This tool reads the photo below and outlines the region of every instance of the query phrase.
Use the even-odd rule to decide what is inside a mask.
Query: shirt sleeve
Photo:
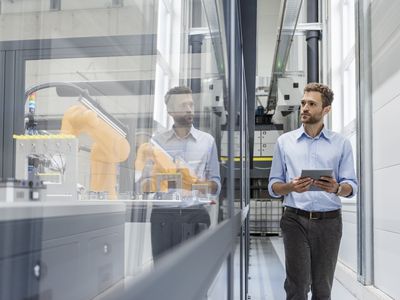
[[[275,146],[273,158],[270,172],[268,188],[269,194],[273,197],[278,198],[282,196],[280,195],[275,193],[272,189],[272,185],[277,182],[285,183],[286,175],[286,171],[285,162],[284,162],[280,144],[279,139],[278,140]]]
[[[354,162],[352,148],[349,140],[346,139],[345,144],[344,142],[343,152],[339,165],[338,183],[346,183],[352,186],[352,193],[349,195],[345,197],[348,198],[352,197],[357,194],[358,188],[358,183],[357,178],[355,172]]]

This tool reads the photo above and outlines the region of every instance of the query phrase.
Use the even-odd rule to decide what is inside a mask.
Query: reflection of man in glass
[[[193,127],[194,107],[191,90],[186,87],[176,87],[169,90],[165,97],[168,112],[174,120],[174,124],[171,129],[152,138],[150,142],[140,146],[135,164],[135,169],[141,172],[142,182],[142,192],[164,192],[172,190],[178,190],[184,198],[190,198],[192,194],[201,194],[202,188],[206,187],[206,194],[218,195],[220,188],[220,176],[216,145],[214,139],[211,135]],[[183,208],[165,207],[153,207],[151,215],[151,236],[153,257],[155,261],[159,258],[161,254],[187,239],[197,234],[210,226],[210,217],[205,207],[201,205],[191,205]],[[169,184],[168,180],[159,186],[159,178],[173,178],[177,174],[181,181],[181,188]],[[192,193],[193,189],[201,192]]]
[[[140,147],[135,165],[136,169],[145,171],[147,161],[152,160],[153,176],[156,174],[179,172],[182,176],[182,186],[183,190],[192,190],[199,186],[205,186],[210,194],[218,194],[220,190],[220,176],[216,145],[213,137],[209,134],[194,128],[193,126],[194,110],[194,105],[191,90],[187,87],[175,87],[166,92],[165,101],[168,112],[174,120],[173,128],[165,132],[155,136],[152,140],[152,145],[145,144]],[[153,177],[152,187],[152,191],[154,191],[156,183]]]

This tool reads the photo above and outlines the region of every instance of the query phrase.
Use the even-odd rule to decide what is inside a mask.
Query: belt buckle
[[[316,220],[320,218],[316,217],[313,217],[313,212],[310,211],[309,214],[309,219],[312,220]]]

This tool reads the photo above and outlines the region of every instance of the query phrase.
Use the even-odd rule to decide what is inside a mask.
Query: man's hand
[[[330,193],[335,193],[338,191],[339,185],[336,180],[335,178],[330,177],[326,176],[322,176],[319,180],[314,180],[312,184],[320,188],[324,191]]]
[[[212,180],[196,180],[195,184],[207,184],[208,188],[208,192],[212,194],[215,194],[217,192],[218,188],[218,186],[216,182]]]
[[[311,178],[307,177],[295,177],[290,183],[292,191],[299,193],[302,193],[308,191],[313,181]]]
[[[295,177],[291,182],[285,183],[277,182],[272,185],[272,188],[275,193],[281,195],[285,195],[294,192],[302,193],[308,191],[308,190],[312,183],[312,179],[307,177],[302,178],[300,177]]]

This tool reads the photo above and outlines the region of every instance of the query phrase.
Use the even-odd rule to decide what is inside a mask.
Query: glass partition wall
[[[227,215],[223,205],[228,195],[226,177],[220,170],[221,153],[227,152],[228,142],[221,129],[227,126],[227,86],[226,49],[223,45],[223,21],[217,11],[207,10],[213,1],[184,0],[180,1],[162,0],[86,1],[32,0],[1,2],[0,49],[1,82],[3,89],[0,110],[3,114],[2,138],[0,220],[0,299],[91,299],[120,284],[123,279],[132,278],[153,267],[179,244],[218,224]]]

